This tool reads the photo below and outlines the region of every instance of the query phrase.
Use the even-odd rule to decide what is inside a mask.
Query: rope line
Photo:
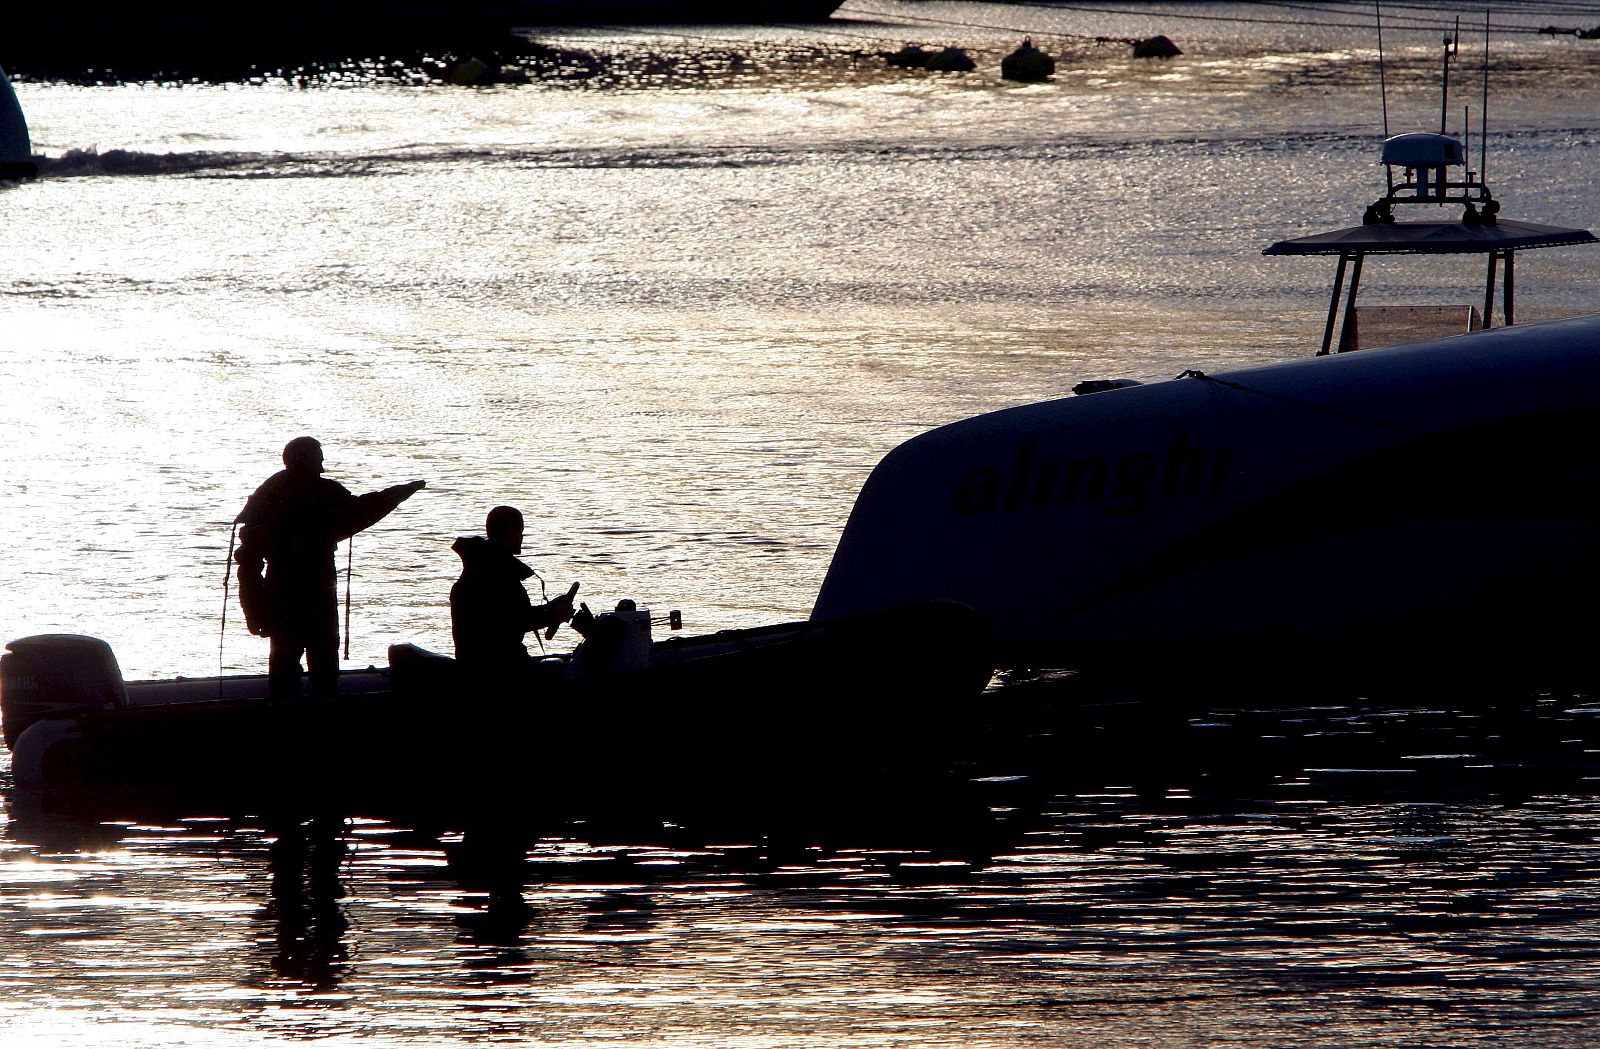
[[[1353,422],[1408,436],[1417,436],[1418,432],[1410,428],[1328,406],[1304,401],[1211,376],[1197,369],[1186,369],[1175,378],[1193,378],[1267,399],[1281,402],[1307,410],[1321,413]]]
[[[1457,7],[1449,0],[1433,4],[1418,0],[1409,3],[1388,1],[1387,17],[1377,22],[1362,10],[1368,0],[1322,3],[1306,0],[1246,0],[1241,4],[1263,11],[1300,12],[1282,17],[1214,14],[1107,7],[1061,0],[1010,0],[1009,6],[1073,14],[1108,15],[1177,20],[1199,23],[1308,27],[1305,13],[1329,15],[1331,20],[1311,23],[1310,28],[1367,29],[1387,23],[1391,31],[1438,32],[1452,30]],[[907,13],[898,1],[878,7],[854,7],[847,1],[836,13],[892,28],[887,20],[904,24],[905,28],[946,27],[1031,35],[1036,38],[1081,41],[1091,43],[1128,43],[1136,39]],[[565,27],[603,35],[618,44],[667,40],[719,44],[748,50],[752,44],[818,50],[823,46],[796,41],[753,41],[748,38],[686,32],[663,33],[658,30],[599,24]],[[900,42],[900,37],[821,24],[771,23],[771,27],[809,36],[818,35],[882,45]],[[1520,16],[1563,16],[1600,18],[1600,4],[1579,4],[1526,2],[1513,8]],[[1548,35],[1552,32],[1569,33],[1577,30],[1506,22],[1492,22],[1488,28],[1496,33]]]
[[[1025,27],[939,18],[931,16],[913,15],[893,12],[892,16],[899,21],[911,23],[913,27],[928,25],[1007,32],[1042,39],[1068,39],[1100,43],[1131,43],[1133,38],[1114,37],[1049,30],[1029,29]],[[891,14],[887,12],[852,11],[840,8],[843,13],[861,16]],[[1012,6],[1028,6],[1051,7],[1056,6],[1049,4],[1029,4],[1013,0]]]
[[[219,633],[219,677],[224,673],[224,650],[234,551],[238,528],[238,521],[234,520],[224,567],[224,590]]]
[[[1254,6],[1292,11],[1321,12],[1356,20],[1317,22],[1308,27],[1305,17],[1257,17],[1241,15],[1221,15],[1168,11],[1148,11],[1106,7],[1051,0],[1010,0],[1010,6],[1074,13],[1166,19],[1216,24],[1275,25],[1299,28],[1332,28],[1367,29],[1374,23],[1342,4],[1293,3],[1283,1],[1258,3]],[[1030,32],[1019,27],[907,14],[894,10],[855,8],[846,3],[837,12],[857,17],[879,19],[889,17],[912,23],[1019,32]],[[1451,17],[1430,18],[1423,15],[1393,15],[1394,8],[1428,11],[1439,10],[1443,16],[1447,9],[1419,5],[1391,4],[1390,27],[1394,29],[1425,31],[1448,31],[1454,23]],[[1600,7],[1557,5],[1535,7],[1531,4],[1519,6],[1518,10],[1547,15],[1600,16]],[[1495,23],[1490,28],[1503,33],[1542,34],[1546,29],[1525,24]],[[1033,35],[1101,41],[1109,38],[1095,35],[1035,30]]]

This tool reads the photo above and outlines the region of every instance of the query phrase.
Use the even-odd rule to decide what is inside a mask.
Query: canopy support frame
[[[1366,252],[1361,251],[1339,252],[1321,345],[1316,355],[1325,356],[1334,351],[1333,335],[1337,325],[1339,332],[1339,353],[1348,349],[1355,334],[1353,327],[1356,301]],[[1482,330],[1493,328],[1494,305],[1497,280],[1501,291],[1502,328],[1515,324],[1515,249],[1498,249],[1487,252],[1487,270],[1482,315]],[[1499,276],[1499,262],[1504,259],[1504,276]],[[1345,298],[1342,320],[1340,314],[1341,293]],[[1346,294],[1345,285],[1347,270],[1349,274],[1349,286]]]

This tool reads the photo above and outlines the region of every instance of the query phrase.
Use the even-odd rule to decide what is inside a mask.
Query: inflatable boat
[[[45,634],[13,641],[0,659],[0,712],[15,785],[26,790],[99,794],[125,792],[223,805],[353,803],[395,808],[560,806],[568,815],[621,798],[683,801],[783,787],[924,758],[959,736],[993,671],[985,622],[967,608],[934,600],[828,622],[802,622],[616,647],[602,662],[578,649],[537,663],[521,694],[482,693],[462,679],[453,659],[406,644],[390,647],[388,667],[344,671],[333,700],[268,703],[265,674],[124,682],[111,647],[97,638]]]
[[[1600,560],[1600,315],[1554,323],[1514,327],[1419,344],[1183,378],[1013,408],[937,429],[896,448],[873,472],[858,498],[814,607],[824,620],[933,596],[963,602],[995,628],[1001,666],[1104,667],[1121,674],[1240,676],[1256,669],[1355,678],[1410,668],[1425,676],[1451,666],[1475,675],[1488,666],[1527,674],[1588,657]]]

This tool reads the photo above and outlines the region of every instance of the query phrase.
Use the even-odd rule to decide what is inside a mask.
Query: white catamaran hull
[[[1590,599],[1600,564],[1600,315],[1555,323],[1507,328],[1432,342],[1169,381],[1013,408],[938,428],[893,450],[874,471],[856,502],[813,612],[827,619],[907,600],[935,597],[958,600],[985,615],[997,630],[1002,665],[1079,666],[1114,663],[1124,670],[1169,668],[1209,649],[1233,666],[1318,659],[1349,673],[1573,659],[1595,619]]]

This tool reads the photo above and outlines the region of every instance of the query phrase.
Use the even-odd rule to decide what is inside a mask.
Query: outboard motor
[[[651,616],[648,609],[638,609],[632,600],[619,601],[615,611],[600,614],[582,629],[586,639],[573,652],[573,670],[578,677],[622,671],[644,669],[650,665],[652,653]]]
[[[127,705],[126,687],[119,666],[109,645],[100,639],[81,635],[48,634],[31,636],[11,642],[0,660],[0,716],[5,744],[15,752],[16,743],[25,730],[40,720],[71,719],[87,714],[120,709]]]

